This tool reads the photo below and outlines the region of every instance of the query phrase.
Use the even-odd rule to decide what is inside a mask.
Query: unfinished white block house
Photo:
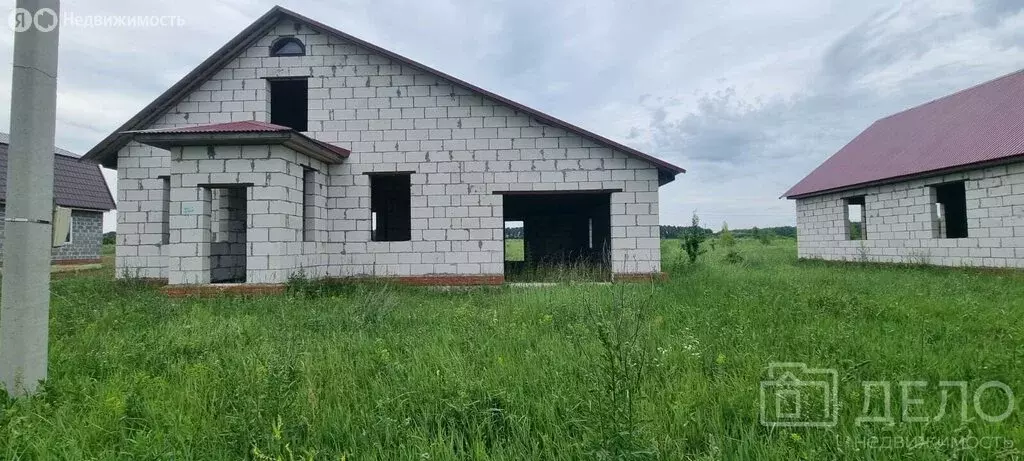
[[[879,120],[786,193],[786,197],[796,200],[799,257],[805,258],[876,262],[917,263],[953,266],[1024,267],[1024,71],[1020,71]]]
[[[307,277],[396,277],[412,283],[463,284],[503,283],[505,222],[516,221],[524,224],[527,263],[583,261],[600,265],[614,278],[660,275],[658,188],[685,170],[479,88],[280,7],[276,6],[89,152],[86,157],[118,171],[117,275],[169,280],[172,285],[221,283],[278,284],[299,273]]]

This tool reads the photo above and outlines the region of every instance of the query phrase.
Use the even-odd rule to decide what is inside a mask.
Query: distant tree
[[[772,243],[774,232],[768,229],[760,229],[755,226],[752,230],[753,236],[761,243],[766,246],[770,245]]]
[[[681,244],[686,253],[690,263],[695,263],[699,256],[707,251],[701,246],[707,237],[700,225],[699,217],[695,211],[692,217],[692,225],[685,231]]]
[[[733,233],[729,230],[727,222],[723,222],[722,229],[719,234],[719,239],[721,244],[726,248],[732,248],[736,246],[736,241]]]
[[[105,244],[116,244],[116,232],[111,231],[113,232],[108,232],[103,234],[103,238],[102,243]]]
[[[857,222],[850,222],[849,236],[850,240],[861,240],[861,223]]]
[[[729,229],[727,223],[723,222],[722,229],[720,233],[719,239],[721,243],[727,250],[725,257],[726,262],[733,263],[741,262],[743,258],[736,249],[736,240],[733,234]]]
[[[698,226],[695,228],[692,226],[680,226],[664,225],[660,227],[660,234],[662,239],[683,239],[689,232],[698,232],[705,236],[705,238],[709,237],[714,234],[714,230],[703,228]]]
[[[524,227],[511,227],[509,228],[505,228],[505,239],[524,239]]]

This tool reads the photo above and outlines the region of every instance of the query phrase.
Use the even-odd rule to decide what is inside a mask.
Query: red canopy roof
[[[1019,71],[879,120],[785,193],[786,198],[794,198],[883,181],[888,181],[1017,157],[1024,161],[1024,71]]]

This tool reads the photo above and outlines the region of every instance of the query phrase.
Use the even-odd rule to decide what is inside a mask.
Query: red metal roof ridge
[[[1018,74],[1024,73],[1024,69],[1020,69],[1015,71],[1002,75],[966,88],[961,89],[949,94],[935,98],[925,102],[882,117],[875,121],[875,123],[899,116],[900,115],[938,103],[948,99],[997,82],[1014,76]]]
[[[874,122],[789,189],[783,196],[789,198],[801,198],[876,184],[896,182],[946,171],[960,171],[970,168],[982,168],[986,165],[1017,161],[1024,153],[1024,70],[1018,70],[890,115]]]

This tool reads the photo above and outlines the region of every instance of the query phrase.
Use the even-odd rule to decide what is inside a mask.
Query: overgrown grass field
[[[4,403],[0,423],[0,459],[692,459],[699,460],[884,459],[1019,459],[1024,448],[1024,421],[1017,396],[1015,411],[997,423],[983,420],[974,409],[974,391],[984,383],[997,380],[1024,396],[1024,274],[929,268],[846,265],[796,261],[794,242],[740,240],[741,263],[726,263],[721,246],[694,264],[683,263],[675,240],[662,244],[670,281],[652,284],[564,285],[539,288],[491,288],[447,291],[372,284],[329,286],[300,281],[286,296],[169,300],[151,288],[112,281],[110,270],[59,277],[53,283],[49,378],[41,395]],[[822,428],[770,428],[759,423],[760,386],[771,362],[797,362],[838,371],[839,424]],[[892,382],[892,423],[856,424],[864,408],[862,380]],[[985,414],[999,415],[1007,405],[1006,396],[989,388],[977,401]],[[902,413],[900,380],[926,382],[910,395],[924,402]],[[957,387],[943,405],[939,381],[967,381],[966,406]],[[869,414],[880,415],[881,397],[871,400]],[[908,417],[929,415],[931,422],[909,422]]]

